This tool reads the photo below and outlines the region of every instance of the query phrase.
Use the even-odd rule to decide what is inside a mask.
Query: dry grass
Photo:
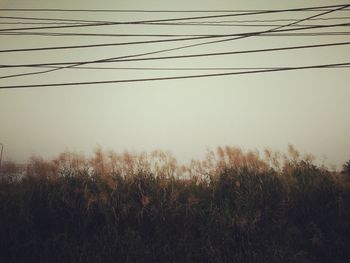
[[[209,152],[204,160],[193,161],[187,166],[178,165],[175,159],[170,154],[159,151],[138,154],[106,152],[98,148],[91,159],[79,154],[66,152],[49,161],[36,157],[31,159],[27,169],[27,175],[21,181],[3,177],[0,184],[0,262],[214,262],[303,262],[350,262],[350,191],[348,175],[330,172],[325,168],[314,165],[312,156],[302,156],[290,145],[288,154],[274,153],[267,149],[263,157],[256,151],[243,151],[239,148],[225,147]]]

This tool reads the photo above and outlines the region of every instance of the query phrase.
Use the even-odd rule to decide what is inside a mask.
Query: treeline
[[[311,156],[302,156],[290,145],[288,154],[275,153],[267,150],[262,158],[257,151],[244,152],[240,149],[231,147],[220,148],[215,152],[209,152],[204,161],[192,161],[188,166],[179,165],[171,155],[158,151],[148,154],[138,154],[106,152],[99,148],[91,159],[75,153],[63,153],[53,160],[46,160],[36,157],[31,159],[22,178],[16,178],[13,172],[3,173],[0,185],[0,262],[7,262],[307,262],[350,262],[350,181],[347,174],[331,172],[326,168],[315,165]]]

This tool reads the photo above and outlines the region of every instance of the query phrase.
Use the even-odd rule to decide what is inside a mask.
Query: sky
[[[125,150],[137,152],[159,149],[172,152],[179,161],[187,162],[193,158],[202,158],[207,150],[226,145],[240,146],[244,149],[269,149],[286,152],[288,144],[292,144],[303,153],[311,153],[326,164],[339,166],[350,158],[350,86],[350,68],[319,69],[179,80],[33,88],[0,89],[0,141],[4,146],[4,159],[25,162],[32,154],[50,158],[66,150],[90,154],[97,146],[121,152]],[[350,45],[332,47],[195,58],[151,61],[109,63],[92,66],[109,67],[155,67],[160,68],[185,67],[288,67],[350,62]],[[314,6],[330,5],[330,1],[183,1],[141,1],[137,0],[119,1],[37,1],[33,0],[17,1],[0,0],[0,9],[13,8],[113,9],[180,10],[229,10],[284,9]],[[192,41],[75,49],[0,53],[0,64],[20,64],[93,60],[149,52],[203,42]],[[0,86],[144,78],[212,73],[219,71],[165,71],[69,69],[65,69],[50,73],[0,79]],[[155,55],[166,56],[221,52],[350,41],[350,36],[297,37],[255,37],[183,49]],[[241,27],[116,25],[112,26],[43,30],[34,32],[126,33],[152,34],[227,34],[270,29],[271,27]],[[144,37],[78,37],[18,36],[0,35],[0,50],[56,46],[109,43],[150,40]],[[17,12],[0,10],[0,16],[24,16],[29,17],[119,21],[132,21],[204,15],[193,13],[112,13],[60,12]],[[317,13],[300,12],[220,19],[225,21],[249,19],[300,19]],[[0,76],[43,70],[30,68],[0,69]],[[346,31],[346,27],[313,30],[319,32]],[[346,11],[338,11],[323,17],[343,17],[347,15]],[[326,24],[343,22],[348,20],[316,21],[308,24]],[[1,24],[0,29],[28,26]],[[332,5],[346,3],[341,1],[332,1]],[[2,18],[0,22],[10,21]]]

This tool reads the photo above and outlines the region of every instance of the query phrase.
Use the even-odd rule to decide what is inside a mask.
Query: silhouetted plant
[[[41,158],[32,158],[28,167],[28,176],[19,181],[1,180],[0,187],[0,262],[209,262],[299,262],[303,261],[318,262],[350,262],[350,187],[339,183],[334,174],[312,163],[312,158],[302,158],[296,150],[290,147],[290,156],[266,152],[266,160],[262,160],[257,152],[251,151],[245,152],[237,148],[226,147],[218,149],[217,153],[209,152],[205,161],[193,161],[189,167],[178,166],[175,159],[169,154],[154,151],[151,155],[127,153],[119,154],[98,149],[91,159],[72,153],[64,153],[52,161],[46,161]]]
[[[348,161],[343,164],[343,168],[342,172],[346,174],[350,175],[350,160]]]

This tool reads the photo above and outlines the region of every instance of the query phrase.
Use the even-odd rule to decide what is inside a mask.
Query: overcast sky
[[[289,142],[302,152],[314,154],[321,159],[327,157],[326,163],[339,165],[350,159],[350,68],[337,68],[255,74],[182,80],[41,88],[0,89],[0,142],[4,144],[4,158],[22,162],[33,154],[50,158],[65,150],[79,151],[89,154],[97,145],[118,151],[150,151],[154,149],[170,150],[180,161],[188,161],[192,158],[201,158],[205,153],[206,149],[224,145],[235,145],[247,149],[261,149],[268,147],[274,150],[286,151]],[[344,46],[222,56],[170,60],[96,64],[100,67],[283,67],[350,62],[350,47]],[[282,9],[345,3],[341,1],[209,1],[187,1],[182,0],[143,1],[137,0],[119,1],[70,1],[0,0],[0,8],[54,8],[77,9],[215,10],[258,9]],[[192,41],[77,49],[6,53],[0,53],[0,64],[18,64],[90,60],[136,54],[203,42],[203,40]],[[213,73],[219,71],[158,71],[65,69],[50,73],[4,79],[0,79],[0,86],[49,83],[128,79]],[[260,36],[168,52],[154,56],[167,56],[318,44],[350,41],[350,36],[288,37],[264,37]],[[43,30],[31,31],[38,32],[175,34],[218,34],[265,30],[273,27],[239,27],[118,25],[112,26]],[[95,44],[150,40],[145,37],[65,37],[17,36],[0,35],[0,49]],[[20,12],[0,11],[0,16],[16,16],[94,20],[123,21],[145,20],[204,15],[189,13],[134,13]],[[300,19],[317,13],[303,12],[219,19],[225,21],[249,19],[270,19],[293,18]],[[31,68],[13,69],[0,69],[1,76],[39,70]],[[323,17],[342,17],[350,15],[349,11],[338,11]],[[322,32],[347,31],[347,27],[338,27],[311,32]],[[328,24],[344,22],[349,20],[317,21],[309,24]],[[27,26],[3,24],[1,29]]]

